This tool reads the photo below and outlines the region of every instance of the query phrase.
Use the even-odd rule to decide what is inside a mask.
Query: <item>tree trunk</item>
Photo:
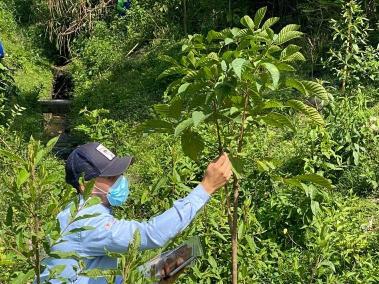
[[[235,174],[233,177],[233,206],[232,227],[231,231],[232,239],[232,284],[238,284],[238,203],[240,187],[238,178]],[[242,119],[241,123],[242,123],[239,136],[237,149],[237,153],[241,153],[243,144],[245,125],[249,100],[249,95],[247,91],[246,91],[244,99],[244,107],[242,115]]]
[[[232,234],[232,282],[233,284],[237,284],[238,282],[238,208],[239,188],[240,188],[238,179],[235,175],[234,177],[233,186],[233,207],[232,228],[231,232]]]
[[[183,18],[184,32],[186,36],[188,33],[187,18],[187,0],[183,0]]]

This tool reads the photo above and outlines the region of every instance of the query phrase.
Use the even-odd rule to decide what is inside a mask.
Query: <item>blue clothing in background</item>
[[[70,217],[70,205],[57,215],[60,225],[60,229],[67,232],[73,229],[85,226],[91,226],[96,229],[74,233],[63,237],[64,242],[58,244],[53,247],[52,251],[74,252],[82,257],[86,265],[86,269],[111,269],[117,267],[117,259],[107,256],[106,252],[126,252],[128,246],[133,239],[135,231],[139,230],[141,238],[141,250],[163,247],[169,240],[186,228],[195,217],[197,213],[206,203],[211,198],[200,184],[189,194],[185,198],[175,201],[173,207],[162,214],[153,218],[146,222],[122,220],[115,219],[111,213],[111,209],[100,204],[85,208],[79,211],[79,215],[99,213],[100,215],[91,218],[79,220],[71,224],[67,227]],[[47,258],[42,263],[47,267],[41,275],[41,282],[47,281],[50,269],[57,265],[67,265],[60,276],[68,280],[68,283],[85,284],[106,284],[105,278],[90,278],[78,275],[78,262],[73,259],[61,259]],[[62,283],[59,279],[50,280],[51,284]]]
[[[5,54],[4,48],[2,43],[0,40],[0,59],[4,58]]]

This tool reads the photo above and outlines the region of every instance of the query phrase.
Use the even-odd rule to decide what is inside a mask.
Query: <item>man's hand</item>
[[[230,178],[232,174],[231,163],[226,153],[223,153],[219,158],[209,164],[206,171],[202,182],[201,183],[205,190],[210,194],[214,193],[218,189],[222,187]]]
[[[189,259],[190,259],[192,250],[191,248],[187,246],[183,246],[171,256],[166,259],[162,269],[161,268],[160,275],[161,275],[163,279],[159,281],[159,284],[169,284],[174,283],[179,276],[183,273],[186,267],[185,265],[181,270],[180,270],[173,275],[169,276],[172,271],[173,271]]]

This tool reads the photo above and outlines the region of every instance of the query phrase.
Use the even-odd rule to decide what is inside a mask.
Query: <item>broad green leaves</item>
[[[295,130],[295,128],[293,124],[289,118],[285,115],[279,113],[273,112],[261,117],[261,119],[268,125],[280,128],[288,128],[292,130]]]
[[[301,112],[311,119],[314,122],[320,125],[324,125],[324,121],[322,117],[314,107],[309,106],[298,100],[290,100],[285,104],[288,106],[296,110]]]
[[[277,37],[276,43],[279,45],[281,45],[287,42],[300,37],[304,34],[302,32],[296,31],[298,30],[300,26],[292,24],[288,24],[290,25],[285,26],[279,33]]]
[[[253,19],[248,16],[242,18],[241,23],[245,28],[228,28],[221,31],[210,31],[206,38],[201,35],[189,36],[182,47],[183,55],[178,60],[164,56],[162,60],[173,65],[161,74],[159,78],[175,75],[177,79],[170,84],[166,92],[171,101],[167,104],[159,104],[153,107],[162,120],[152,120],[144,124],[147,131],[171,133],[176,137],[180,137],[184,152],[193,159],[198,159],[204,146],[200,132],[192,130],[203,124],[207,125],[237,123],[249,127],[248,121],[263,121],[266,125],[294,130],[295,128],[290,118],[282,112],[286,107],[290,107],[306,115],[312,122],[320,125],[324,124],[323,119],[316,109],[303,103],[300,99],[296,100],[281,101],[280,92],[291,90],[295,95],[298,91],[306,98],[313,96],[328,101],[328,94],[322,85],[316,82],[300,80],[293,76],[297,62],[306,60],[300,51],[300,47],[289,42],[302,36],[298,25],[291,24],[286,25],[277,35],[270,27],[277,22],[279,18],[271,18],[264,21],[267,8],[263,7],[257,11]],[[239,96],[250,96],[246,107],[250,115],[249,120],[242,121],[242,115],[244,106],[241,100],[235,100]],[[232,112],[223,112],[222,116],[217,109],[236,109]],[[207,113],[216,119],[207,120],[205,114]],[[274,94],[277,98],[266,98]],[[223,149],[225,144],[218,147]]]
[[[262,66],[267,69],[271,76],[273,83],[274,88],[276,89],[278,86],[280,77],[280,73],[278,69],[274,64],[266,62],[262,63]]]
[[[231,63],[233,70],[239,79],[243,78],[242,77],[242,74],[244,66],[248,61],[242,58],[238,58],[232,61],[234,62]]]
[[[206,119],[206,117],[203,112],[199,111],[194,111],[192,114],[192,118],[194,126],[196,127],[202,122]]]
[[[328,101],[329,99],[328,94],[324,87],[320,84],[316,82],[311,81],[301,80],[290,78],[289,77],[286,81],[286,85],[293,88],[297,90],[307,97],[311,97],[312,96],[320,98],[321,100]]]
[[[262,30],[265,30],[269,28],[279,21],[279,18],[277,17],[274,17],[267,19],[263,25],[262,26]]]
[[[174,134],[176,137],[180,136],[182,133],[183,132],[189,128],[193,125],[194,125],[194,121],[192,117],[191,117],[179,123],[175,129]]]
[[[185,131],[183,135],[181,137],[181,143],[184,154],[194,160],[198,160],[198,159],[204,148],[204,142],[202,138],[198,133],[191,131]]]
[[[259,27],[266,13],[267,9],[267,7],[263,7],[259,9],[256,13],[254,19],[254,23],[256,27]]]
[[[247,27],[252,31],[254,31],[255,25],[254,21],[248,16],[244,16],[241,20],[241,24],[245,26],[246,27]]]

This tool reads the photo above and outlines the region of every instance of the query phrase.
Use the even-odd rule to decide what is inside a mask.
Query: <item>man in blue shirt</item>
[[[126,252],[129,245],[133,240],[135,232],[139,231],[141,238],[140,250],[162,247],[170,240],[186,228],[195,217],[197,213],[208,201],[213,193],[224,185],[232,175],[231,164],[226,153],[221,155],[218,159],[209,164],[201,183],[197,186],[185,197],[174,202],[173,207],[146,222],[141,222],[133,220],[118,220],[112,216],[111,207],[122,205],[128,197],[129,191],[128,181],[123,175],[132,162],[132,157],[118,158],[108,149],[98,142],[81,145],[70,154],[66,162],[66,181],[83,194],[84,187],[79,181],[80,176],[84,176],[84,180],[95,180],[92,195],[100,197],[102,204],[86,207],[85,202],[80,194],[80,204],[78,216],[92,214],[96,216],[89,218],[84,218],[74,222],[71,221],[70,205],[57,215],[59,219],[62,241],[52,247],[52,251],[69,252],[76,252],[84,261],[86,269],[111,269],[117,267],[117,259],[108,256],[106,252]],[[41,276],[41,283],[48,281],[53,284],[58,283],[99,284],[106,284],[104,277],[91,278],[80,275],[80,269],[77,259],[61,259],[49,257],[43,262],[46,267]],[[65,265],[64,269],[56,279],[50,279],[50,270],[59,265]],[[63,233],[89,225],[95,229],[66,234]],[[61,279],[68,279],[64,283]]]

